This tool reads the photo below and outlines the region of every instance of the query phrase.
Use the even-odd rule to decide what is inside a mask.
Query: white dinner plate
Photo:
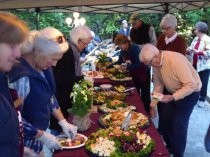
[[[85,139],[84,142],[78,145],[72,146],[62,146],[63,149],[74,149],[82,147],[86,144],[85,143],[87,140],[88,139],[85,135],[77,133],[79,134],[76,135],[83,137]],[[59,141],[59,142],[67,140],[67,141],[71,141],[71,139],[66,138],[68,139],[62,138],[66,135],[61,135],[57,136],[57,137]]]

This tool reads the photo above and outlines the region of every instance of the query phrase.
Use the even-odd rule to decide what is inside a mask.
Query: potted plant
[[[97,61],[96,67],[100,72],[101,68],[106,67],[106,65],[110,64],[109,61],[109,59],[106,52],[103,52],[99,53]]]
[[[72,105],[73,103],[72,108],[68,109],[68,113],[69,111],[73,116],[73,124],[77,126],[79,131],[84,131],[91,127],[91,121],[89,117],[90,116],[89,111],[91,109],[92,105],[92,83],[87,80],[82,80],[77,83],[74,84],[72,93],[70,95],[71,98],[73,98]]]

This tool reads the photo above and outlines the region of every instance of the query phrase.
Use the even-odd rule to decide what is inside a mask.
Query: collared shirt
[[[172,37],[168,38],[166,35],[165,40],[166,45],[171,42],[175,40],[178,34],[177,35],[177,31]]]
[[[154,92],[161,93],[163,92],[164,85],[166,87],[168,91],[172,93],[176,101],[183,98],[191,94],[191,93],[200,91],[201,86],[202,84],[198,74],[186,57],[181,54],[175,52],[167,51],[163,51],[163,63],[161,68],[159,68],[153,67],[154,85]]]

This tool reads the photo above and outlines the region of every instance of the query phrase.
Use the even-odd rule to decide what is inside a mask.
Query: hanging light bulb
[[[79,18],[79,14],[80,15],[78,12],[74,12],[73,15],[73,16],[75,19]]]
[[[80,25],[85,25],[86,21],[86,19],[82,17],[81,19],[80,17]]]
[[[72,19],[69,17],[68,18],[67,17],[65,21],[68,25],[68,26],[72,23]]]

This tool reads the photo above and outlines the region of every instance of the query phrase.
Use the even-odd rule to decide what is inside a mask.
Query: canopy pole
[[[39,22],[40,14],[39,14],[40,12],[40,8],[35,8],[36,16],[36,28],[38,31],[39,27]]]

